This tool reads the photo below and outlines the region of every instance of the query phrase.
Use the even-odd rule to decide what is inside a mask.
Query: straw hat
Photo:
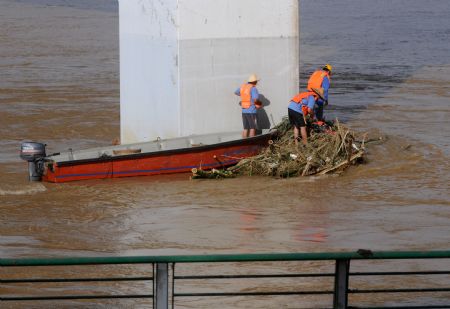
[[[256,82],[260,80],[257,76],[256,74],[251,74],[249,78],[248,77],[248,82]]]
[[[323,100],[325,100],[324,96],[324,92],[323,88],[311,88],[313,92],[314,92]]]

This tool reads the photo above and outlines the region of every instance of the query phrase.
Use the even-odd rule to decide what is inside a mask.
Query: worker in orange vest
[[[257,108],[261,107],[258,100],[259,96],[259,93],[256,87],[257,84],[260,79],[258,78],[256,74],[251,74],[249,78],[247,83],[242,84],[235,92],[236,95],[241,97],[241,102],[243,126],[242,138],[252,137],[256,135],[256,130],[257,126],[256,122]]]
[[[303,144],[307,145],[307,139],[306,118],[309,117],[312,119],[314,118],[314,107],[316,103],[319,99],[323,99],[323,89],[319,89],[313,88],[313,91],[303,92],[299,93],[291,99],[290,103],[288,107],[288,115],[290,123],[293,127],[294,131],[294,140],[297,145],[300,135],[302,140]]]
[[[318,89],[323,88],[323,99],[319,98],[316,103],[315,109],[314,110],[317,120],[324,121],[323,110],[324,106],[328,105],[328,91],[330,87],[331,81],[331,77],[332,67],[330,64],[326,64],[321,70],[318,70],[313,73],[312,74],[309,79],[307,88],[309,91],[313,91],[313,88]]]

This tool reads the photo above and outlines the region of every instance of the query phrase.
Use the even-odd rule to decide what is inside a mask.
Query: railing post
[[[169,299],[168,291],[169,285],[169,272],[168,263],[156,263],[156,267],[154,277],[155,282],[154,287],[155,285],[154,298],[154,309],[168,309]]]
[[[346,309],[348,301],[348,287],[349,277],[350,259],[336,259],[335,276],[334,300],[333,309]]]

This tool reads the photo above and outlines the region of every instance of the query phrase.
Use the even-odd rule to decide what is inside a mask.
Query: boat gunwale
[[[182,153],[197,152],[208,149],[213,149],[222,147],[226,146],[230,146],[234,144],[250,144],[255,141],[261,139],[276,135],[278,131],[274,130],[269,132],[259,135],[253,137],[249,137],[244,139],[239,139],[223,142],[212,144],[207,144],[199,146],[186,147],[182,148],[156,151],[132,154],[128,154],[112,156],[108,156],[93,158],[66,161],[62,161],[58,162],[47,158],[48,162],[54,162],[57,167],[71,166],[80,164],[93,163],[97,163],[113,161],[117,161],[131,159],[136,159],[146,157],[150,157],[173,154]]]

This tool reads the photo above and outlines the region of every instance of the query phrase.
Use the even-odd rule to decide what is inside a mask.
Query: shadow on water
[[[333,64],[332,86],[330,90],[330,105],[325,112],[329,119],[337,117],[345,122],[363,110],[362,106],[379,103],[397,87],[430,66],[438,67],[450,63],[448,51],[448,42],[450,30],[450,23],[448,19],[450,8],[445,1],[414,1],[402,0],[394,1],[380,0],[374,1],[364,0],[360,1],[352,0],[337,3],[331,0],[300,2],[300,42],[300,88],[304,89],[311,73],[326,63]]]
[[[338,73],[332,75],[332,85],[329,91],[329,98],[330,105],[325,108],[326,118],[331,119],[338,118],[345,122],[350,121],[355,115],[367,110],[369,104],[373,104],[379,101],[401,84],[408,80],[414,73],[414,69],[403,67],[393,73],[394,67],[382,74],[380,73],[368,74],[357,71],[352,72],[351,70]],[[300,89],[305,89],[309,77],[314,70],[314,65],[310,64],[301,65],[300,80]]]

